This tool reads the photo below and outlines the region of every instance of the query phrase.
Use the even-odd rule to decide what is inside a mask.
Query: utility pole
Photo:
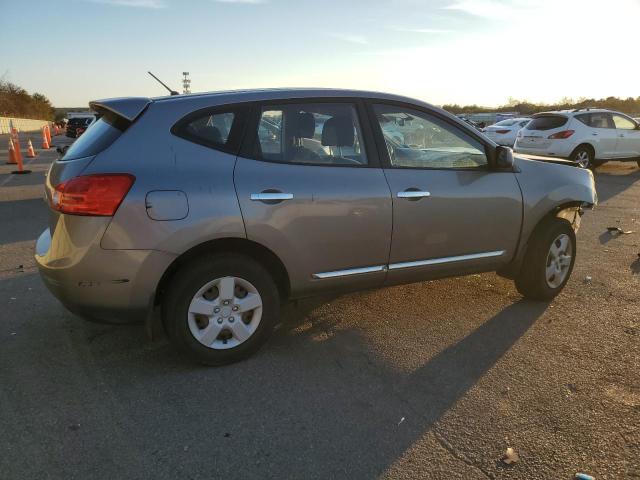
[[[191,93],[190,87],[191,81],[189,78],[189,72],[182,72],[183,76],[184,77],[182,81],[183,85],[183,94],[187,94]]]

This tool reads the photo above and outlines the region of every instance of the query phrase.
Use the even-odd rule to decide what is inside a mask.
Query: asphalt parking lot
[[[610,163],[598,169],[596,180],[601,203],[595,211],[586,213],[578,237],[578,256],[572,279],[562,294],[550,304],[523,301],[511,282],[490,273],[302,302],[287,309],[284,321],[266,347],[246,362],[221,368],[202,368],[179,356],[164,340],[148,341],[142,325],[113,326],[89,323],[67,312],[46,290],[37,273],[32,255],[34,241],[46,225],[47,209],[42,200],[44,172],[57,153],[52,148],[29,163],[31,175],[11,176],[5,150],[0,155],[0,479],[343,478],[571,479],[579,471],[602,479],[640,478],[640,171],[635,163]],[[500,460],[507,446],[516,449],[520,462],[507,466]],[[608,225],[635,231],[615,238],[606,232]],[[62,137],[54,137],[54,145],[70,141]],[[6,147],[6,136],[0,136],[0,146]]]

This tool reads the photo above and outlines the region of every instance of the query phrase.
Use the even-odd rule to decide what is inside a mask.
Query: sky
[[[0,44],[4,45],[0,65],[0,77],[30,91],[45,94],[57,108],[84,106],[91,100],[110,97],[163,95],[167,92],[146,73],[149,69],[174,89],[181,91],[182,71],[190,72],[193,92],[262,87],[328,87],[376,90],[405,95],[439,105],[451,103],[493,106],[505,104],[509,98],[549,103],[568,97],[640,97],[640,0],[176,0],[0,0]]]

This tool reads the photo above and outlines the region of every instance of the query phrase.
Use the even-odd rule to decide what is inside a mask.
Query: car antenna
[[[179,93],[178,92],[171,89],[157,77],[152,73],[153,72],[148,71],[149,75],[150,75],[157,81],[165,88],[170,92],[170,95],[179,95]]]

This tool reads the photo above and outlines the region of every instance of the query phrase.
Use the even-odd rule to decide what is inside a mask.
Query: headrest
[[[354,145],[355,138],[354,131],[354,126],[352,120],[349,116],[337,116],[331,118],[324,123],[321,142],[323,146],[350,147]]]
[[[292,136],[299,138],[313,138],[315,133],[315,119],[312,113],[305,112],[299,112],[287,115],[287,127]]]

